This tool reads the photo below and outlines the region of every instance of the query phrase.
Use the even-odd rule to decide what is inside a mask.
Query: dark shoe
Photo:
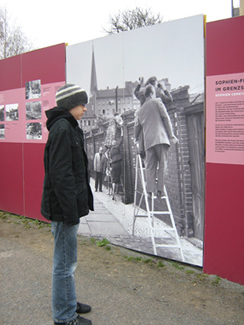
[[[139,153],[142,159],[146,158],[145,157],[145,151],[140,151],[140,153]]]
[[[158,191],[157,196],[158,200],[159,199],[166,197],[166,195],[164,191]]]
[[[103,190],[98,190],[101,192],[103,192]]]
[[[63,323],[58,323],[54,322],[54,325],[92,325],[92,324],[91,320],[89,320],[80,316],[79,314],[78,317],[71,321]]]
[[[83,313],[87,313],[91,311],[91,306],[90,306],[86,304],[84,304],[77,302],[77,306],[76,313],[80,313],[79,314]]]

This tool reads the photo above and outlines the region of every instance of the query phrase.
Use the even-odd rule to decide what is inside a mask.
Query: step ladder
[[[182,248],[179,237],[176,227],[167,193],[165,186],[164,187],[165,196],[161,197],[165,202],[167,210],[161,211],[154,211],[154,200],[158,200],[157,199],[153,192],[152,195],[149,199],[146,189],[145,172],[145,168],[143,167],[141,155],[137,154],[136,161],[136,175],[135,180],[134,203],[133,226],[132,233],[133,237],[134,236],[136,220],[138,218],[148,218],[149,227],[154,254],[157,255],[157,247],[171,248],[175,248],[179,250],[181,257],[182,261],[185,261]],[[169,234],[171,234],[171,238],[174,238],[175,244],[156,244],[155,239],[155,230],[162,230]],[[163,223],[158,229],[154,225],[154,219],[156,215],[170,215],[171,226],[163,226]],[[140,178],[142,187],[142,192],[139,192],[138,189],[139,178]],[[141,207],[143,201],[143,197],[145,201],[146,210]],[[138,200],[140,202],[137,204]],[[151,209],[149,208],[151,204]]]

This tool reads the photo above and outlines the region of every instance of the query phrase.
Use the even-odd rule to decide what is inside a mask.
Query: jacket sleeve
[[[134,133],[135,131],[135,140],[138,141],[139,136],[142,129],[142,127],[140,123],[139,124],[139,119],[138,122],[135,126]]]
[[[138,84],[135,89],[134,92],[135,97],[139,100],[139,96],[140,98],[139,94],[141,86],[142,85]]]
[[[163,90],[162,87],[157,87],[156,93],[156,97],[159,97],[165,105],[166,104],[167,104],[173,101],[173,99],[171,95],[168,90]]]
[[[54,191],[58,199],[60,205],[63,211],[65,222],[68,225],[74,225],[79,223],[78,208],[77,210],[76,191],[75,178],[72,169],[72,152],[70,132],[67,128],[58,128],[55,133],[55,137],[50,146],[49,155],[49,162],[50,180]]]
[[[173,131],[171,121],[166,109],[165,105],[159,100],[158,102],[158,106],[160,114],[164,124],[166,130],[168,135],[169,139],[173,136]]]

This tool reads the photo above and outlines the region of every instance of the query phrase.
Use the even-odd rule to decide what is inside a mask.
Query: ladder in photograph
[[[154,200],[158,198],[152,192],[152,195],[149,199],[146,187],[145,174],[145,168],[143,167],[141,155],[137,154],[136,161],[135,191],[134,192],[134,205],[133,226],[132,233],[134,237],[136,218],[147,218],[148,220],[154,254],[157,255],[157,247],[172,248],[178,248],[183,262],[185,261],[182,248],[179,237],[176,227],[171,208],[167,193],[165,186],[164,187],[165,195],[161,198],[165,200],[167,210],[161,211],[154,211]],[[170,215],[171,227],[167,226],[168,227],[161,226],[160,225],[160,229],[172,234],[175,239],[176,244],[156,244],[155,239],[155,230],[159,228],[154,228],[154,217],[157,215]],[[138,178],[140,177],[142,188],[142,193],[138,191]],[[144,200],[145,198],[146,211],[140,207],[144,196]],[[144,214],[139,214],[140,211],[144,211]],[[137,199],[139,199],[139,203],[137,206]],[[151,210],[150,207],[149,202],[151,202]]]

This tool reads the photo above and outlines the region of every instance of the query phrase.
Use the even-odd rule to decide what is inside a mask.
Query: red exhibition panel
[[[15,56],[4,60],[0,60],[0,91],[4,91],[5,90],[21,88],[21,56],[19,55],[20,56]]]
[[[206,35],[207,39],[206,50],[206,56],[207,60],[206,65],[206,76],[243,72],[244,70],[243,49],[244,51],[244,37],[243,16],[239,16],[241,17],[237,17],[219,21],[207,23],[206,26]]]
[[[204,273],[215,274],[232,281],[244,284],[244,202],[243,198],[244,186],[243,118],[244,100],[244,62],[243,58],[244,48],[243,36],[244,30],[244,16],[210,23],[206,26],[206,110],[206,194],[204,252]]]
[[[24,182],[25,204],[25,217],[36,218],[43,221],[48,221],[41,215],[40,210],[42,191],[42,187],[44,175],[44,164],[43,166],[44,152],[45,144],[38,144],[32,143],[30,144],[26,143],[22,146],[24,146]]]
[[[26,82],[33,80],[41,79],[41,84],[47,84],[54,83],[65,80],[65,44],[58,44],[60,45],[53,46],[30,52],[26,53],[22,57],[22,75],[23,87]]]
[[[65,83],[65,43],[26,53],[0,61],[0,70],[1,74],[0,87],[0,151],[1,149],[0,165],[2,172],[1,176],[0,199],[0,209],[32,218],[36,219],[44,220],[40,213],[40,206],[44,173],[43,160],[44,149],[48,134],[45,123],[46,122],[45,111],[46,110],[55,106],[55,93],[57,89]]]
[[[215,274],[232,281],[239,283],[244,284],[244,235],[244,222],[243,218],[244,204],[243,196],[244,188],[244,166],[238,165],[207,164],[206,169],[206,206],[205,229],[204,262],[204,273]]]
[[[21,143],[0,143],[0,161],[1,175],[0,198],[0,209],[3,210],[22,215],[24,215],[24,203],[23,180],[23,158],[22,154],[23,150],[23,147]]]

